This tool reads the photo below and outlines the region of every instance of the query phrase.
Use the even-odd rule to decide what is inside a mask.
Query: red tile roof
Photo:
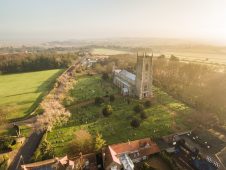
[[[158,145],[149,138],[145,138],[140,140],[130,141],[125,143],[115,144],[108,146],[106,153],[105,151],[106,161],[105,159],[106,163],[104,164],[108,165],[112,162],[114,162],[120,165],[121,164],[118,156],[124,153],[128,153],[129,154],[136,151],[140,154],[136,156],[138,157],[134,157],[132,153],[130,156],[133,159],[140,157],[147,156],[160,152]]]

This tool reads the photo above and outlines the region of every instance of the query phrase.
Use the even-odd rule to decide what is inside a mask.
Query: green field
[[[114,86],[113,86],[111,81],[103,81],[101,77],[102,76],[96,75],[94,76],[83,76],[78,79],[74,87],[70,92],[72,94],[70,94],[74,99],[77,102],[85,100],[93,99],[96,97],[104,96],[108,94],[109,95],[114,94],[118,92],[118,89]]]
[[[111,55],[124,54],[128,54],[131,52],[119,50],[114,49],[100,48],[94,48],[94,50],[93,48],[91,52],[92,54],[103,55]]]
[[[56,78],[61,74],[63,70],[55,69],[56,70],[51,70],[34,72],[15,74],[5,75],[1,75],[0,78],[0,108],[7,113],[7,119],[10,120],[21,118],[22,118],[30,114],[38,105],[42,98],[48,91],[55,81]]]
[[[101,133],[108,144],[116,143],[148,137],[157,137],[169,134],[173,132],[175,123],[179,126],[183,127],[183,121],[187,114],[191,114],[191,109],[182,103],[174,99],[170,96],[157,88],[154,88],[154,94],[156,98],[156,102],[150,107],[145,109],[145,112],[149,118],[143,120],[140,118],[140,114],[134,112],[133,108],[142,101],[131,98],[131,103],[128,105],[126,98],[118,95],[117,96],[114,102],[110,103],[113,109],[113,113],[108,117],[104,117],[102,114],[102,110],[105,105],[109,103],[109,99],[105,97],[105,103],[100,106],[93,104],[89,104],[85,106],[81,107],[75,105],[68,108],[72,114],[71,118],[67,124],[63,126],[57,127],[47,134],[47,139],[54,148],[56,156],[62,156],[70,152],[69,145],[74,137],[74,132],[79,129],[86,129],[95,136],[97,132]],[[100,92],[99,90],[104,88],[104,84],[109,88],[113,85],[109,82],[102,82],[103,86],[96,85],[94,82],[98,80],[99,83],[101,77],[97,76],[89,77],[85,76],[85,77],[80,78],[80,83],[77,83],[74,88],[74,94],[80,101],[87,100],[90,91],[95,91],[92,97],[97,96],[105,96],[105,92]],[[133,118],[138,118],[141,122],[140,128],[132,128],[130,123]],[[89,87],[85,90],[80,89],[84,85]]]

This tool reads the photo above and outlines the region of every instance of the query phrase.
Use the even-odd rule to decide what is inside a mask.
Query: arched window
[[[146,64],[145,69],[147,72],[148,70],[148,64]]]

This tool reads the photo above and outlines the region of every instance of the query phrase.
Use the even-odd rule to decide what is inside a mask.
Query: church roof
[[[132,79],[130,80],[135,81],[136,75],[127,71],[128,70],[122,70],[119,74],[128,78],[128,79]]]

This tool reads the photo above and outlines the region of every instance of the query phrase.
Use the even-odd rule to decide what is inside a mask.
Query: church
[[[141,55],[137,54],[136,74],[134,74],[125,70],[115,69],[113,66],[113,83],[118,87],[121,89],[121,93],[126,96],[126,95],[130,96],[137,97],[140,99],[147,98],[152,96],[152,83],[153,79],[152,74],[152,60],[153,56],[154,55],[150,56],[145,53]]]

